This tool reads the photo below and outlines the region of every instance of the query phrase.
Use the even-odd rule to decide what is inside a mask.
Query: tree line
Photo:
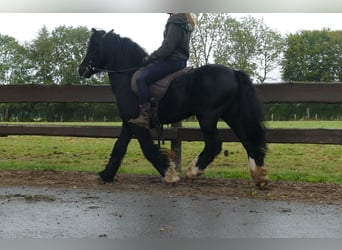
[[[279,77],[284,81],[298,81],[323,82],[342,81],[342,31],[333,31],[326,29],[315,31],[301,31],[293,34],[283,35],[267,26],[262,19],[257,19],[250,16],[237,20],[226,14],[214,13],[201,13],[195,15],[197,27],[193,33],[191,43],[191,52],[189,63],[195,67],[211,63],[220,63],[236,69],[241,69],[250,74],[254,82],[260,84],[269,81],[274,81],[274,71],[279,71]],[[77,73],[77,67],[85,53],[90,32],[86,27],[72,27],[60,26],[50,32],[44,25],[39,31],[35,39],[21,44],[14,38],[0,33],[0,84],[109,84],[108,77],[104,74],[100,74],[90,79],[80,78]],[[0,104],[0,121],[87,121],[91,120],[98,121],[106,120],[111,121],[119,120],[115,105],[101,104]],[[288,119],[307,117],[308,107],[320,119],[338,118],[341,114],[342,105],[333,105],[323,106],[319,104],[306,105],[302,104],[290,105],[283,104],[275,105],[266,105],[267,118]]]

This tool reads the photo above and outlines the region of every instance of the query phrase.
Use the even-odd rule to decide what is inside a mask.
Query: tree
[[[330,55],[332,59],[331,62],[331,74],[332,74],[335,81],[339,81],[342,82],[342,31],[340,30],[338,31],[332,31],[328,33],[329,39],[330,37],[331,49],[331,53]]]
[[[269,73],[279,65],[284,44],[284,41],[280,33],[274,31],[265,25],[263,21],[250,16],[241,18],[240,22],[233,19],[226,19],[223,28],[224,32],[219,42],[214,55],[216,63],[220,63],[236,69],[240,69],[245,71],[255,78],[257,82],[262,83],[267,79]]]
[[[217,45],[218,39],[222,32],[221,27],[221,23],[226,19],[227,15],[225,14],[201,13],[195,15],[196,23],[196,28],[192,36],[190,45],[191,49],[190,60],[191,64],[197,67],[208,64],[214,52]]]
[[[53,30],[51,34],[51,41],[53,45],[52,54],[53,62],[54,66],[53,71],[54,84],[77,84],[84,83],[87,81],[79,77],[76,70],[83,57],[86,50],[87,43],[86,42],[90,35],[90,33],[86,27],[79,27],[75,28],[71,27],[61,26]]]
[[[197,23],[197,27],[192,37],[191,44],[191,54],[190,61],[193,65],[198,66],[204,65],[213,62],[225,65],[236,69],[240,69],[245,71],[255,78],[259,82],[264,82],[268,76],[268,74],[278,66],[283,51],[284,40],[278,32],[272,30],[265,25],[262,20],[257,19],[250,16],[245,17],[238,21],[227,14],[211,14],[205,13],[196,15]]]
[[[325,29],[320,31],[304,31],[294,34],[289,35],[287,39],[287,47],[282,64],[283,79],[290,81],[313,81],[317,82],[326,81],[341,81],[342,61],[342,31],[331,32],[330,30]]]
[[[258,32],[257,43],[256,48],[257,46],[255,57],[256,67],[257,65],[256,74],[257,82],[264,83],[268,77],[270,72],[271,72],[275,69],[280,66],[283,52],[285,44],[285,41],[281,34],[269,28],[265,25],[261,24],[260,28],[260,32]]]
[[[0,34],[0,84],[24,83],[28,78],[26,64],[27,66],[27,50],[25,46],[19,44],[17,40],[9,36]],[[8,121],[10,118],[13,106],[14,108],[18,104],[0,104],[0,120]]]
[[[26,47],[19,44],[17,40],[9,36],[5,36],[0,34],[0,84],[23,83],[27,78],[27,74],[25,66],[27,63],[27,51]]]
[[[39,32],[37,37],[30,45],[30,56],[32,68],[31,73],[34,79],[34,83],[49,84],[74,84],[97,83],[103,83],[106,78],[102,75],[89,79],[85,79],[78,77],[77,68],[83,57],[86,50],[87,43],[90,33],[86,27],[77,27],[77,28],[62,26],[56,28],[50,33],[45,26]]]
[[[33,69],[32,70],[32,74],[34,77],[34,83],[47,84],[52,84],[54,81],[53,72],[54,67],[53,60],[53,45],[50,34],[45,25],[38,33],[38,36],[32,43],[30,47],[30,58],[32,62]]]
[[[255,63],[251,60],[256,51],[256,46],[257,42],[256,37],[251,27],[253,26],[248,23],[249,19],[242,22],[237,21],[232,19],[226,19],[223,25],[222,32],[223,36],[221,38],[218,42],[217,50],[214,52],[215,63],[218,63],[226,65],[235,69],[240,69],[245,71],[252,76],[257,68]]]

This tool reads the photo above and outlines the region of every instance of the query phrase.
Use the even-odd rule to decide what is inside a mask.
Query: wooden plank
[[[5,125],[0,125],[0,136],[14,136],[18,135],[39,136],[53,136],[78,137],[101,138],[118,138],[121,131],[121,127],[113,126],[74,126],[52,125],[27,125],[29,124],[21,125]],[[170,128],[165,130],[164,134],[165,140],[173,140],[177,139],[177,128]],[[155,139],[158,139],[156,131],[152,130],[152,134]]]
[[[36,135],[41,136],[67,136],[76,137],[105,138],[116,138],[120,135],[121,129],[120,127],[104,126],[66,126],[54,125],[56,126],[48,125],[0,125],[0,135],[6,136],[11,135],[27,135],[32,136]]]
[[[0,136],[19,135],[59,136],[83,137],[98,138],[116,138],[120,135],[121,127],[101,126],[71,126],[23,125],[0,125]],[[342,145],[342,129],[267,129],[267,141],[270,143],[295,143],[318,144],[333,144]],[[203,141],[203,137],[200,130],[196,128],[164,128],[164,136],[165,140],[188,141]],[[219,134],[222,141],[227,142],[239,142],[238,138],[235,135],[230,129],[219,129]],[[157,135],[155,131],[152,131],[154,138],[157,139]]]
[[[203,136],[199,128],[178,128],[178,134],[179,140],[184,141],[203,141]],[[219,135],[222,141],[231,142],[239,142],[238,138],[235,135],[230,129],[219,129]]]
[[[267,141],[270,143],[291,143],[324,144],[335,144],[342,145],[342,129],[267,129]],[[186,141],[203,141],[203,137],[200,130],[195,128],[179,128],[178,131],[179,140]],[[219,134],[222,141],[227,142],[239,142],[239,141],[235,134],[229,129],[219,129]]]
[[[272,143],[292,143],[313,144],[331,144],[342,145],[342,129],[268,129],[267,136],[268,141]]]
[[[0,103],[6,103],[37,102],[58,103],[62,102],[75,103],[112,103],[116,101],[115,97],[112,93],[110,85],[46,85],[24,84],[22,85],[0,85]],[[267,103],[296,103],[300,102],[333,103],[342,103],[342,83],[284,83],[280,84],[264,84],[256,85],[262,102]]]
[[[115,103],[116,99],[111,90],[111,87],[108,85],[47,85],[27,84],[22,85],[0,85],[0,103],[20,103],[24,102],[37,103],[41,103],[45,102],[50,103],[64,103],[62,102],[71,103]]]
[[[263,103],[304,103],[308,102],[313,103],[342,103],[342,83],[284,83],[280,84],[264,84],[256,85],[261,99]]]

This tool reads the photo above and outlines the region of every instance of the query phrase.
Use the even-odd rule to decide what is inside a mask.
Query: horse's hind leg
[[[248,157],[248,162],[250,169],[250,173],[253,180],[256,186],[262,188],[266,186],[268,181],[268,177],[266,168],[264,166],[264,161],[266,148],[264,128],[259,125],[261,124],[256,124],[253,126],[253,130],[250,129],[249,124],[244,124],[238,119],[229,118],[227,116],[222,118],[230,127],[240,140],[246,150]]]
[[[218,136],[217,125],[217,119],[213,119],[207,120],[203,119],[199,119],[201,131],[204,138],[205,146],[203,150],[198,157],[193,160],[188,166],[186,170],[186,176],[190,179],[203,174],[205,169],[214,159],[222,150],[222,143]]]

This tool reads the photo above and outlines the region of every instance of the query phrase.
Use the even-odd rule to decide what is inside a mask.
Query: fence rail
[[[2,124],[0,127],[0,136],[19,135],[38,136],[61,136],[99,138],[116,138],[120,135],[121,127],[105,126],[77,126],[41,125],[14,125]],[[291,129],[280,128],[276,129],[268,129],[267,134],[267,141],[271,143],[295,143],[318,144],[342,144],[342,129]],[[164,139],[172,141],[203,141],[202,135],[199,129],[195,128],[172,127],[164,129]],[[230,129],[219,129],[219,134],[222,141],[227,142],[238,142],[239,140]],[[157,138],[157,134],[153,131],[152,132],[155,138]]]
[[[112,93],[110,85],[47,85],[24,84],[20,85],[0,85],[0,103],[18,103],[29,102],[36,103],[40,102],[55,103],[85,103],[112,103],[116,101],[115,97]],[[264,84],[256,85],[262,101],[265,103],[305,103],[309,102],[314,103],[342,103],[342,83],[294,83]]]
[[[114,103],[116,100],[109,85],[41,85],[23,84],[21,85],[0,85],[0,103],[22,103],[26,102],[39,103],[61,103],[65,102],[70,103]],[[279,84],[267,84],[257,85],[258,92],[263,103],[303,103],[307,102],[326,103],[342,103],[342,83],[283,83]],[[108,137],[115,138],[119,136],[120,131],[120,127],[94,126],[48,126],[26,125],[8,125],[4,124],[0,126],[0,136],[17,135],[40,135],[63,136],[92,137]],[[273,143],[303,143],[326,144],[342,144],[342,130],[338,129],[268,129],[268,142]],[[184,128],[169,128],[165,129],[165,140],[188,141],[198,141],[202,140],[202,135],[198,129]],[[237,139],[230,129],[220,129],[220,136],[223,141],[237,141]]]

